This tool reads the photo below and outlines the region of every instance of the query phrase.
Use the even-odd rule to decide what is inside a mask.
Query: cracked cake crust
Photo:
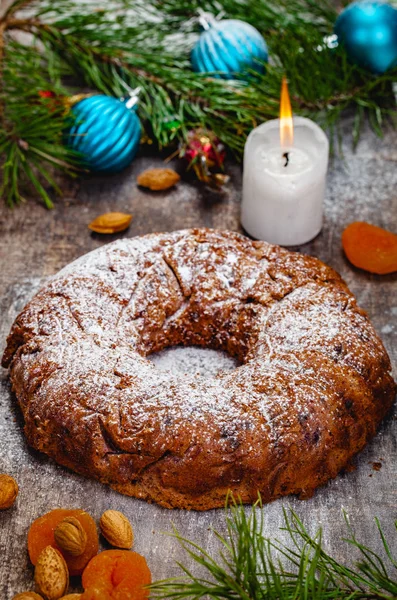
[[[111,485],[118,491],[166,506],[203,510],[222,506],[230,489],[245,502],[254,502],[259,491],[264,502],[289,494],[310,497],[314,489],[336,475],[368,441],[391,406],[396,392],[389,359],[365,312],[361,310],[339,274],[318,260],[227,231],[197,229],[118,240],[80,258],[55,275],[24,309],[14,322],[3,358],[25,420],[25,431],[29,444],[73,470]],[[145,357],[173,345],[197,345],[225,351],[239,360],[242,366],[209,378],[159,370]]]

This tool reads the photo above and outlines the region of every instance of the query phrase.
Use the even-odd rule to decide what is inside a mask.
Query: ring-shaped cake
[[[264,502],[290,493],[309,498],[314,489],[336,475],[367,442],[393,403],[395,388],[388,357],[365,312],[361,310],[339,274],[318,260],[227,231],[196,229],[120,240],[102,247],[76,260],[52,278],[17,317],[9,336],[2,364],[10,367],[11,380],[25,419],[25,431],[29,444],[77,472],[101,480],[121,492],[167,506],[202,510],[222,506],[229,489],[244,502],[254,502],[259,491]],[[160,370],[146,357],[174,345],[202,346],[225,351],[241,363],[236,369],[209,378]]]

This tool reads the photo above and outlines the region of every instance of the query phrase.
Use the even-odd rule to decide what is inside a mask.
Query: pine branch
[[[232,500],[226,514],[226,535],[214,532],[220,544],[218,556],[212,556],[192,541],[182,537],[174,530],[174,536],[198,569],[197,575],[182,564],[178,563],[183,573],[181,577],[155,582],[150,588],[154,600],[181,600],[188,598],[195,600],[207,596],[215,600],[335,600],[357,600],[361,599],[376,600],[397,600],[397,579],[390,576],[383,558],[357,540],[345,515],[350,536],[346,541],[358,552],[358,559],[352,567],[342,564],[323,549],[321,528],[312,537],[293,510],[284,510],[284,531],[288,534],[289,544],[265,536],[262,506],[259,501],[247,516],[244,507]],[[378,529],[387,558],[393,571],[397,566],[380,525],[376,519]]]
[[[384,123],[395,115],[395,101],[392,86],[397,77],[397,68],[380,76],[374,76],[349,63],[343,48],[329,49],[325,38],[332,33],[336,12],[329,0],[269,0],[265,3],[254,0],[208,0],[203,7],[201,0],[108,0],[106,8],[94,12],[89,5],[70,0],[16,0],[0,21],[0,155],[4,159],[2,193],[10,205],[21,200],[20,186],[26,177],[49,206],[46,189],[53,179],[45,163],[72,172],[78,165],[78,157],[63,145],[64,113],[37,99],[41,91],[48,90],[60,95],[67,95],[84,88],[118,97],[124,94],[123,82],[142,89],[139,113],[147,136],[160,147],[170,147],[170,153],[185,140],[189,130],[197,128],[212,130],[237,158],[241,158],[247,134],[256,124],[278,115],[280,80],[287,72],[295,112],[316,119],[333,134],[343,111],[353,108],[356,112],[352,141],[357,142],[363,122],[367,116],[375,131],[381,136]],[[272,61],[263,76],[254,76],[248,84],[211,78],[191,71],[189,52],[198,35],[197,14],[199,7],[217,14],[221,9],[225,17],[243,19],[258,27],[268,44]],[[19,31],[31,34],[33,46],[17,44],[13,35]],[[65,78],[80,87],[76,89],[64,86]],[[39,125],[34,129],[28,126],[33,119]],[[19,10],[29,8],[25,16]]]
[[[35,1],[36,0],[15,0],[9,7],[5,12],[3,19],[4,22],[8,22],[10,18],[11,17],[18,11],[22,10]]]
[[[0,195],[4,197],[9,206],[22,202],[24,198],[21,188],[27,183],[34,188],[42,199],[47,208],[51,208],[53,204],[42,182],[60,192],[51,173],[50,165],[67,172],[72,175],[72,171],[78,166],[78,158],[63,145],[63,134],[65,126],[65,109],[59,104],[53,104],[40,97],[40,92],[50,87],[56,93],[67,93],[60,83],[62,71],[60,65],[51,62],[52,83],[47,80],[48,71],[44,76],[40,69],[42,58],[41,52],[33,46],[29,48],[28,56],[24,46],[14,41],[8,41],[5,61],[3,65],[3,83],[0,93],[0,103],[4,108],[0,126],[0,155],[3,159]]]

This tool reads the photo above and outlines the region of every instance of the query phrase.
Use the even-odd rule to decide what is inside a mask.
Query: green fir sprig
[[[63,105],[40,97],[41,91],[50,91],[62,97],[88,90],[118,96],[125,94],[125,85],[141,88],[139,111],[147,139],[172,152],[185,141],[189,129],[205,128],[217,135],[237,159],[241,158],[247,134],[255,125],[278,115],[281,78],[287,73],[295,114],[311,115],[327,128],[333,139],[336,124],[345,108],[355,109],[353,137],[356,142],[365,116],[380,135],[384,121],[395,113],[395,99],[392,86],[397,77],[397,68],[378,77],[350,63],[342,46],[330,48],[326,37],[332,34],[337,13],[330,0],[212,0],[154,0],[107,0],[102,9],[92,10],[92,3],[73,0],[15,0],[0,20],[0,159],[2,166],[0,194],[11,207],[23,200],[25,182],[29,183],[49,208],[53,204],[48,191],[53,188],[60,193],[53,175],[54,167],[72,174],[78,172],[79,157],[64,145],[65,111]],[[190,51],[199,34],[198,19],[199,9],[232,18],[240,18],[255,25],[266,39],[271,59],[264,75],[252,77],[248,83],[223,80],[192,72],[190,62]]]
[[[344,515],[349,537],[343,541],[355,549],[358,557],[353,565],[346,565],[335,559],[324,550],[321,528],[312,537],[294,510],[284,510],[284,530],[288,538],[287,544],[266,535],[264,530],[263,509],[259,501],[247,515],[244,507],[233,501],[226,515],[226,535],[215,532],[220,545],[219,555],[212,556],[193,541],[182,537],[175,530],[174,535],[197,568],[198,574],[178,562],[183,576],[156,582],[150,587],[152,600],[197,600],[206,597],[216,600],[341,600],[370,599],[397,600],[396,560],[393,556],[378,519],[376,523],[385,553],[383,558],[356,539],[346,514]]]

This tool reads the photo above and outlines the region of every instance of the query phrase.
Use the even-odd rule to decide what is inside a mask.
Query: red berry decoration
[[[180,149],[180,156],[188,160],[188,169],[193,168],[199,180],[204,182],[214,187],[219,187],[228,181],[229,177],[223,173],[218,171],[223,171],[223,165],[226,154],[225,148],[221,141],[213,134],[215,133],[200,129],[190,131],[187,135],[186,145]]]
[[[67,111],[67,102],[66,97],[61,96],[50,90],[39,90],[38,95],[41,99],[43,104],[45,104],[50,112],[54,112],[58,110],[62,110]]]
[[[38,93],[38,95],[42,98],[55,98],[56,96],[57,95],[53,92],[49,90],[40,90]]]

